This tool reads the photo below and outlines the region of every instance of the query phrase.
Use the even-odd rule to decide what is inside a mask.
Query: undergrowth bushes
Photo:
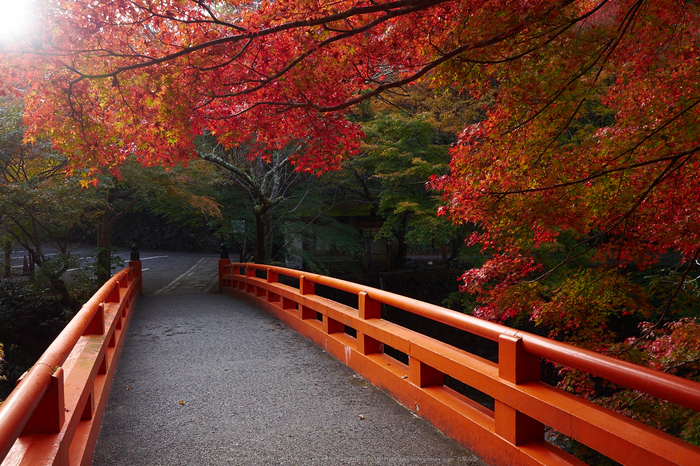
[[[51,280],[37,273],[32,280],[13,277],[0,279],[0,400],[4,399],[12,390],[17,379],[32,366],[73,316],[78,309],[66,307],[64,297],[52,284]],[[67,289],[75,302],[85,302],[94,291],[95,286],[80,279],[67,284]]]

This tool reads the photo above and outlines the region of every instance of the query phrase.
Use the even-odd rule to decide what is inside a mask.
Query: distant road
[[[205,255],[194,253],[142,253],[141,257],[143,274],[143,294],[170,294],[177,293],[218,292],[218,255]]]
[[[150,250],[140,251],[143,274],[143,294],[163,294],[209,292],[218,292],[218,253],[206,252],[181,252]],[[71,245],[70,252],[79,258],[83,267],[89,267],[94,261],[95,247],[84,245]],[[11,267],[14,275],[21,275],[24,261],[28,254],[23,250],[15,250],[11,256]],[[118,249],[115,254],[126,265],[130,259],[131,250],[125,249]],[[49,256],[59,252],[53,248],[46,247],[44,251]]]

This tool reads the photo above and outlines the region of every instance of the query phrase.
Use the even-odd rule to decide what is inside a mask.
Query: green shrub
[[[38,280],[30,282],[12,278],[0,278],[0,342],[3,346],[4,355],[2,359],[1,374],[4,380],[0,381],[0,398],[4,399],[12,389],[17,378],[32,365],[61,331],[72,314],[70,310],[64,309],[60,304],[61,297],[46,283]]]

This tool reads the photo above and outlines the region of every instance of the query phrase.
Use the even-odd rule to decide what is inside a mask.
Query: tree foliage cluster
[[[224,209],[222,218],[216,220],[218,235],[245,259],[250,258],[245,250],[253,250],[252,260],[261,263],[288,263],[293,258],[301,259],[306,267],[318,272],[327,272],[329,265],[316,253],[325,251],[348,265],[355,262],[355,273],[366,246],[363,242],[385,238],[390,244],[395,241],[401,245],[392,260],[395,264],[404,263],[408,245],[442,245],[453,229],[448,222],[435,216],[439,196],[426,192],[425,185],[428,176],[445,172],[448,163],[447,145],[436,145],[436,131],[424,121],[413,121],[409,118],[381,112],[362,124],[367,129],[375,125],[379,129],[376,133],[368,132],[360,155],[344,162],[339,171],[319,177],[294,170],[288,158],[305,149],[303,144],[277,150],[265,159],[249,159],[250,145],[242,145],[234,150],[224,150],[218,141],[209,137],[198,142],[198,156],[221,169],[220,202]],[[353,217],[379,219],[383,224],[379,234],[370,239],[362,239],[350,222]],[[422,133],[416,137],[411,131],[419,127]]]
[[[307,268],[320,272],[333,271],[358,276],[357,259],[364,251],[358,232],[330,214],[340,206],[370,197],[376,213],[391,216],[394,207],[405,220],[421,216],[429,222],[434,216],[436,196],[428,196],[424,187],[427,176],[446,170],[447,146],[439,146],[437,132],[421,118],[414,123],[408,115],[397,116],[385,111],[367,118],[367,123],[382,129],[368,135],[365,156],[355,159],[334,178],[320,178],[295,171],[287,159],[303,147],[298,146],[279,151],[267,160],[247,158],[248,146],[226,151],[211,137],[198,140],[198,153],[201,159],[184,166],[145,168],[135,163],[122,163],[119,175],[102,174],[96,187],[81,188],[77,178],[65,175],[66,159],[52,149],[50,142],[28,144],[23,141],[24,129],[21,123],[21,100],[5,99],[0,109],[13,117],[1,133],[5,176],[1,189],[16,195],[3,197],[3,226],[10,248],[20,246],[32,257],[37,271],[25,282],[5,278],[2,293],[4,319],[0,322],[0,338],[6,349],[4,377],[9,385],[41,352],[94,289],[111,275],[115,265],[111,256],[113,240],[123,247],[132,244],[213,250],[219,245],[214,238],[236,245],[244,260],[248,251],[260,252],[260,261],[280,261],[287,257],[300,257]],[[65,281],[66,269],[85,267],[70,255],[69,242],[79,240],[96,246],[95,263],[78,278],[75,271],[71,280]],[[304,246],[321,240],[327,248],[349,259],[343,263],[330,264]],[[417,242],[432,239],[433,229],[426,229]],[[397,179],[410,181],[408,191],[403,192]],[[167,239],[158,235],[169,228],[176,237]],[[261,213],[264,218],[263,228],[253,219]],[[403,203],[423,207],[403,210]],[[47,250],[60,250],[58,255],[45,254]],[[388,151],[394,153],[390,159],[381,155]],[[421,228],[408,228],[413,235]],[[412,128],[421,128],[416,138]],[[26,335],[39,328],[30,339]],[[255,237],[262,237],[262,248]],[[62,299],[61,291],[71,299]],[[387,232],[392,236],[391,221]]]
[[[193,211],[211,216],[218,214],[218,205],[208,195],[196,193],[206,176],[191,178],[197,172],[191,169],[187,176],[175,170],[167,173],[163,168],[146,170],[139,164],[123,164],[121,179],[111,175],[102,175],[98,188],[82,189],[78,177],[66,177],[67,158],[54,149],[50,140],[43,139],[31,144],[24,142],[25,128],[22,120],[23,100],[6,96],[0,98],[0,239],[3,244],[5,265],[0,283],[0,343],[3,347],[0,396],[6,395],[24,370],[28,369],[79,308],[113,272],[116,264],[112,254],[112,232],[117,222],[143,199],[152,212],[165,205],[181,217]],[[95,263],[82,263],[71,251],[70,243],[78,238],[94,246]],[[24,251],[28,275],[19,276],[11,267],[11,254]]]

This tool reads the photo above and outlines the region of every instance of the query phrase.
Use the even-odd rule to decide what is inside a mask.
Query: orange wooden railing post
[[[97,311],[83,333],[83,335],[104,335],[105,329],[105,322],[104,303],[99,303]]]
[[[137,292],[142,294],[142,266],[140,258],[140,253],[136,244],[133,244],[131,248],[130,260],[128,264],[132,272],[134,280],[138,280]]]
[[[301,295],[311,295],[315,293],[315,287],[314,283],[309,280],[305,275],[301,275],[299,279],[299,289]]]
[[[278,283],[279,276],[277,272],[273,271],[269,266],[266,271],[266,279],[267,283]],[[273,303],[280,303],[280,295],[272,291],[268,290],[266,293],[266,301]]]
[[[311,295],[315,294],[315,284],[309,280],[306,276],[302,275],[299,279],[299,291],[301,295]],[[300,304],[299,309],[301,319],[315,319],[318,313],[312,309]]]
[[[499,338],[499,377],[513,384],[519,385],[530,382],[540,382],[540,358],[524,352],[521,338],[502,334]],[[511,443],[517,446],[528,442],[544,440],[544,425],[528,416],[514,409],[499,399],[495,399],[494,413],[496,433]]]
[[[236,276],[241,274],[241,267],[237,264],[230,264],[226,266],[225,265],[223,273],[226,274],[226,269],[230,269],[230,274]],[[238,289],[243,286],[243,283],[237,280],[223,280],[223,287],[225,288],[230,287],[234,287]]]
[[[646,465],[700,464],[700,448],[540,381],[540,364],[543,359],[574,368],[589,374],[681,405],[700,412],[700,384],[487,321],[384,291],[332,278],[280,267],[266,266],[267,280],[254,273],[265,268],[252,264],[234,264],[231,268],[246,268],[245,274],[223,284],[227,292],[257,305],[311,339],[373,383],[388,391],[403,404],[410,407],[479,455],[489,464],[538,465],[558,464],[575,465],[583,464],[557,445],[546,442],[544,432],[545,425],[626,466]],[[382,305],[388,305],[491,341],[499,342],[498,364],[415,329],[409,329],[381,318]],[[358,296],[357,308],[334,302],[315,293],[315,284]],[[494,409],[481,405],[451,382],[445,383],[448,378],[493,399]],[[408,356],[408,367],[391,354],[384,354],[385,344]],[[282,275],[300,280],[298,290],[278,282]],[[355,329],[356,338],[345,332],[345,328]]]
[[[219,288],[219,292],[221,293],[223,289],[224,284],[224,280],[225,270],[226,266],[230,264],[230,259],[226,258],[220,258],[218,262],[218,266]]]
[[[245,269],[245,276],[249,278],[253,278],[257,275],[255,269],[252,264],[246,264]],[[242,282],[243,288],[247,293],[251,293],[255,294],[255,285],[251,283]]]
[[[64,384],[63,369],[59,367],[51,375],[51,382],[47,391],[22,431],[22,435],[37,434],[46,434],[59,433],[65,420]],[[21,377],[17,384],[21,383],[22,379]]]
[[[116,361],[125,334],[121,330],[127,323],[135,302],[134,297],[141,290],[140,261],[131,261],[130,267],[119,272],[100,288],[67,325],[30,370],[24,374],[13,391],[0,406],[0,459],[6,464],[50,464],[55,465],[86,464],[90,462]],[[103,377],[99,384],[95,383],[97,377]]]
[[[381,319],[381,303],[375,300],[371,299],[367,292],[362,291],[358,293],[358,306],[359,318],[364,320],[371,319]],[[383,343],[366,335],[358,330],[357,335],[357,346],[360,353],[365,355],[375,353],[379,353],[383,352]]]
[[[140,260],[130,260],[128,266],[133,270],[133,276],[134,280],[138,280],[137,288],[135,291],[140,294],[142,291],[142,264]]]
[[[409,357],[409,381],[421,388],[431,386],[438,386],[444,384],[444,374],[414,357]]]
[[[118,303],[120,300],[120,292],[119,283],[117,282],[113,284],[112,284],[109,290],[109,293],[104,302],[107,303]]]
[[[267,270],[267,283],[277,283],[279,279],[279,274],[268,267]]]

